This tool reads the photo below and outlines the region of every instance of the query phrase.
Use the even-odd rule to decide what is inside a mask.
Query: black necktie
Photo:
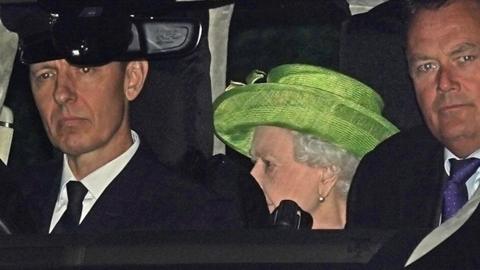
[[[88,190],[86,188],[81,182],[77,181],[69,181],[66,186],[67,190],[68,200],[67,208],[66,210],[52,231],[52,233],[69,233],[74,232],[77,227],[78,227],[81,215],[82,209],[83,200]]]

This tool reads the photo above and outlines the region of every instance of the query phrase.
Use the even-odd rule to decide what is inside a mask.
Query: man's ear
[[[147,75],[149,66],[148,61],[144,60],[137,60],[128,62],[125,71],[125,85],[124,87],[126,96],[129,101],[133,101],[140,93],[143,88],[144,83]]]
[[[333,165],[326,167],[320,167],[319,169],[323,171],[319,174],[320,179],[318,185],[318,194],[323,197],[326,198],[330,193],[338,180],[339,168]]]

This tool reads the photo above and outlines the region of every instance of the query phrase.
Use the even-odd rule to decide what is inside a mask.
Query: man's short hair
[[[420,10],[436,10],[459,0],[405,0],[405,3],[402,14],[405,22],[405,34],[408,33],[409,26],[412,20],[416,13]],[[480,5],[480,0],[475,0],[473,1]]]
[[[449,2],[451,2],[451,0],[406,0],[406,5],[408,9],[412,14],[416,12],[417,10],[422,9],[437,9],[443,6]]]

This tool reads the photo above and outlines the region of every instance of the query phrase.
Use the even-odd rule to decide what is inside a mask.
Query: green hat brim
[[[250,157],[250,151],[254,129],[258,126],[266,125],[276,126],[298,131],[302,133],[313,135],[320,139],[338,146],[360,158],[365,154],[373,149],[377,144],[398,131],[396,127],[378,113],[366,109],[355,103],[331,93],[308,87],[275,83],[264,83],[260,84],[252,84],[234,88],[221,95],[214,103],[214,125],[217,136],[227,145],[244,155]]]

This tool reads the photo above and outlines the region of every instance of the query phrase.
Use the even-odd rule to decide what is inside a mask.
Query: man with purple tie
[[[480,212],[478,208],[480,175],[479,171],[480,155],[480,0],[408,0],[406,42],[406,53],[410,76],[414,84],[417,101],[422,112],[426,127],[420,127],[398,133],[381,144],[361,161],[351,187],[348,204],[347,227],[389,228],[410,230],[419,229],[435,230],[418,246],[408,262],[408,269],[478,269],[480,265],[478,257],[479,241]],[[393,264],[395,258],[388,247],[378,254],[391,254],[383,257],[377,255],[375,262],[386,262],[387,269],[396,269]],[[409,236],[405,232],[393,246],[399,250],[402,242],[406,243]],[[408,256],[419,241],[417,239],[410,244]],[[402,270],[407,258],[401,264]]]
[[[400,257],[402,270],[409,256],[408,269],[480,269],[478,253],[480,246],[478,229],[480,225],[479,193],[480,175],[478,167],[480,160],[480,0],[408,0],[407,4],[406,53],[410,76],[414,84],[417,100],[426,125],[401,132],[388,139],[364,157],[359,166],[350,190],[347,213],[347,228],[365,227],[369,228],[400,229],[398,237],[388,243],[372,261],[372,269],[379,269],[382,262],[386,269],[396,269],[393,262]],[[415,248],[421,238],[410,238],[409,230],[428,232],[434,230]]]
[[[349,197],[347,227],[406,228],[434,228],[455,214],[475,192],[479,184],[480,175],[478,169],[480,154],[480,46],[480,2],[473,0],[455,0],[417,1],[411,0],[409,4],[408,22],[406,40],[406,53],[410,76],[414,84],[418,104],[422,112],[426,126],[404,131],[387,140],[366,156],[360,164],[353,182]]]

